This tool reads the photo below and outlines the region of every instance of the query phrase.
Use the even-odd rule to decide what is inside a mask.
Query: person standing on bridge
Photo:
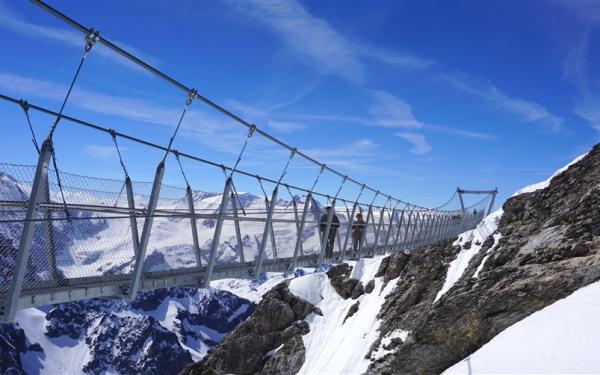
[[[358,252],[359,247],[362,240],[365,228],[365,223],[362,213],[356,213],[356,219],[352,225],[352,239],[353,251],[355,257]]]
[[[325,258],[329,259],[333,259],[333,249],[337,231],[340,225],[339,220],[337,216],[334,211],[332,219],[331,225],[326,244],[325,253]],[[327,206],[324,214],[321,218],[319,222],[319,229],[322,238],[324,236],[327,227],[328,217],[331,210],[331,206]]]

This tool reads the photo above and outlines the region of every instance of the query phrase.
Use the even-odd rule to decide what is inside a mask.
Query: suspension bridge
[[[398,251],[408,251],[451,238],[476,226],[493,207],[497,190],[486,191],[457,189],[451,199],[439,207],[428,208],[409,203],[371,187],[311,157],[224,108],[101,36],[97,29],[87,28],[40,0],[33,0],[34,4],[83,33],[83,52],[60,108],[56,111],[22,99],[0,94],[0,99],[22,109],[38,157],[35,165],[0,164],[0,321],[13,321],[18,309],[92,298],[134,298],[140,291],[168,287],[207,287],[211,280],[227,278],[256,278],[265,272],[292,272],[299,267],[312,267]],[[87,58],[98,42],[183,92],[184,106],[167,145],[161,145],[65,114],[64,110]],[[181,124],[194,101],[199,101],[248,130],[237,158],[231,166],[177,150],[174,145]],[[54,141],[55,131],[63,123],[90,129],[97,135],[110,137],[123,173],[122,180],[76,175],[59,169]],[[278,178],[265,177],[241,169],[240,164],[248,143],[258,135],[290,153]],[[134,181],[130,176],[119,144],[124,141],[161,152],[152,181]],[[192,189],[182,162],[197,163],[222,171],[224,180],[223,193],[211,194]],[[317,171],[315,179],[305,186],[290,185],[285,178],[289,165],[299,158],[313,164]],[[54,118],[49,133],[41,144],[37,140],[29,114],[34,111]],[[163,184],[167,158],[174,159],[185,184],[181,187]],[[237,192],[235,181],[241,176],[254,179],[263,193],[263,198]],[[336,191],[318,191],[318,181],[325,173],[341,179]],[[467,207],[462,196],[467,194],[483,195],[483,199]],[[357,186],[359,193],[352,198],[340,193],[349,185]],[[282,191],[290,195],[288,202],[279,198]],[[356,221],[359,212],[365,220]]]

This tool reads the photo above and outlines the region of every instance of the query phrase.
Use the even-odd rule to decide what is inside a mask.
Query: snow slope
[[[444,374],[525,374],[585,374],[600,373],[600,357],[598,349],[600,345],[600,281],[578,290],[571,295],[531,315],[505,330],[473,354],[445,371]]]
[[[512,195],[514,196],[526,193],[534,192],[534,191],[543,189],[549,186],[550,182],[552,179],[568,169],[572,165],[576,163],[585,157],[588,153],[581,155],[576,158],[568,164],[558,170],[550,177],[547,180],[530,185],[520,189]]]
[[[383,279],[374,277],[383,257],[376,257],[371,259],[362,259],[355,263],[349,263],[354,267],[351,277],[359,280],[365,285],[371,280],[375,279],[375,288],[372,293],[362,295],[356,300],[350,299],[344,300],[335,290],[332,286],[327,275],[323,273],[311,274],[291,281],[289,288],[292,293],[314,304],[321,309],[323,316],[311,314],[306,319],[310,326],[310,332],[303,337],[304,344],[306,351],[304,363],[298,374],[363,374],[371,361],[364,358],[373,343],[378,337],[379,321],[377,317],[386,295],[394,289],[396,283],[393,279],[382,289]],[[358,301],[359,305],[358,311],[344,322],[348,309]]]

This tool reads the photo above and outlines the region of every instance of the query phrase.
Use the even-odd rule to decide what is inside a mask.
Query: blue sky
[[[286,0],[224,1],[50,1],[52,5],[144,59],[242,117],[331,166],[385,192],[422,205],[434,206],[446,200],[457,187],[483,189],[499,187],[501,202],[523,186],[543,179],[599,141],[600,125],[600,2],[592,0],[402,1],[298,1]],[[186,95],[99,45],[92,49],[65,113],[166,145],[183,107]],[[83,49],[83,36],[28,2],[0,1],[0,92],[57,110]],[[185,121],[174,148],[229,165],[234,163],[247,130],[196,101]],[[122,176],[110,138],[63,122],[56,132],[55,140],[59,165],[66,171],[118,178]],[[20,108],[0,102],[4,139],[0,161],[33,165],[36,159]],[[277,178],[289,153],[256,136],[250,142],[240,169]],[[122,141],[123,155],[134,179],[150,180],[161,154]],[[195,190],[219,191],[224,177],[217,170],[184,160],[184,166]],[[319,168],[295,159],[286,181],[310,187]],[[35,113],[32,117],[38,138],[46,136],[52,119]],[[334,193],[341,181],[337,176],[324,175],[316,189]],[[183,185],[175,161],[168,159],[166,179],[170,184]],[[260,193],[254,180],[239,178],[238,189]],[[342,196],[355,197],[359,188],[345,185]]]

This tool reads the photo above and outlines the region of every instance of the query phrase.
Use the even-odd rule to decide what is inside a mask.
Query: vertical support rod
[[[397,251],[398,249],[398,244],[400,237],[401,233],[401,229],[404,221],[404,209],[403,209],[400,214],[398,222],[399,222],[397,231],[392,249],[392,251]]]
[[[296,270],[298,256],[302,248],[302,236],[304,228],[308,214],[309,207],[312,201],[312,193],[309,192],[306,197],[301,219],[300,223],[297,230],[297,235],[292,264],[292,271]]]
[[[366,247],[367,237],[368,227],[371,216],[372,208],[372,204],[368,207],[367,217],[364,225],[364,229],[361,240],[359,242],[358,254],[357,256],[359,260],[363,255],[363,249],[365,245]]]
[[[43,192],[48,173],[48,164],[50,159],[52,147],[52,142],[48,138],[43,144],[39,156],[30,196],[28,203],[27,211],[20,239],[19,249],[15,257],[15,267],[13,277],[7,295],[7,305],[4,314],[3,320],[9,322],[14,321],[23,285],[26,272],[26,268],[32,244],[35,227],[35,219],[37,215],[37,205],[43,198]]]
[[[390,234],[392,231],[394,220],[394,218],[396,214],[396,210],[394,208],[390,216],[390,220],[389,227],[386,234],[385,242],[383,251],[383,255],[387,253],[390,236]]]
[[[410,210],[408,217],[408,221],[405,229],[404,236],[402,243],[402,247],[406,248],[405,249],[406,251],[407,247],[406,246],[410,229],[411,225],[411,223],[414,211],[412,210]]]
[[[300,229],[300,218],[298,212],[297,203],[294,197],[293,199],[293,203],[294,215],[297,232],[298,236],[302,232]],[[300,254],[304,255],[303,254],[303,248],[302,241],[300,241]]]
[[[208,261],[205,272],[204,285],[209,288],[216,260],[216,255],[219,244],[225,215],[230,197],[233,182],[231,177],[228,177],[226,181],[220,205],[214,232]]]
[[[231,193],[230,198],[231,198],[232,208],[234,219],[234,225],[236,234],[238,255],[241,263],[245,263],[245,257],[243,247],[243,243],[241,233],[240,223],[238,217],[237,205],[236,200],[234,193]]]
[[[57,266],[56,255],[56,245],[54,239],[53,233],[52,212],[50,209],[46,209],[44,213],[45,221],[44,225],[45,233],[47,244],[47,252],[49,264],[49,270],[53,280],[57,280],[62,279],[62,275],[59,271]],[[44,179],[44,188],[43,186],[45,202],[49,203],[51,202],[50,195],[50,187],[48,175],[46,175]]]
[[[384,218],[385,208],[386,202],[383,207],[380,211],[380,217],[377,228],[376,227],[374,242],[373,251],[374,255],[377,251],[379,243],[378,243],[380,231],[383,224]]]
[[[348,221],[347,231],[342,249],[341,260],[342,263],[345,259],[345,255],[347,251],[347,247],[349,239],[352,234],[352,227],[354,223],[354,219],[358,204],[354,202],[353,208]]]
[[[459,199],[463,216],[466,216],[466,212],[463,198],[462,194],[462,190],[458,187],[457,188],[457,192],[459,196]]]
[[[165,169],[164,163],[162,160],[157,167],[149,201],[145,220],[135,261],[130,291],[128,293],[130,298],[134,298],[138,293],[140,286],[143,272],[143,268],[147,247],[154,218],[154,215],[159,197]]]
[[[497,187],[492,193],[492,196],[488,210],[487,215],[490,215],[493,209],[496,195],[498,191]]]
[[[193,245],[196,262],[196,267],[202,267],[201,255],[198,236],[196,221],[196,217],[193,197],[193,193],[191,188],[188,184],[187,189],[187,197],[190,216],[191,229],[192,233]]]
[[[271,204],[268,209],[265,227],[263,231],[263,234],[259,252],[256,262],[255,276],[259,277],[262,270],[262,265],[266,251],[266,246],[269,239],[270,230],[272,222],[273,215],[275,204]],[[276,202],[278,193],[278,186],[276,186],[273,191],[272,195],[271,202]]]
[[[269,224],[270,238],[272,247],[273,257],[275,259],[277,259],[277,251],[275,238],[274,233],[272,222]],[[269,200],[265,198],[265,205],[267,212],[270,212],[271,202],[275,202],[272,199],[270,203]],[[274,203],[273,206],[275,206]]]
[[[130,223],[132,235],[132,241],[134,253],[134,256],[136,256],[139,248],[139,236],[136,217],[135,204],[132,184],[131,180],[128,175],[125,180],[125,186],[129,211]]]

